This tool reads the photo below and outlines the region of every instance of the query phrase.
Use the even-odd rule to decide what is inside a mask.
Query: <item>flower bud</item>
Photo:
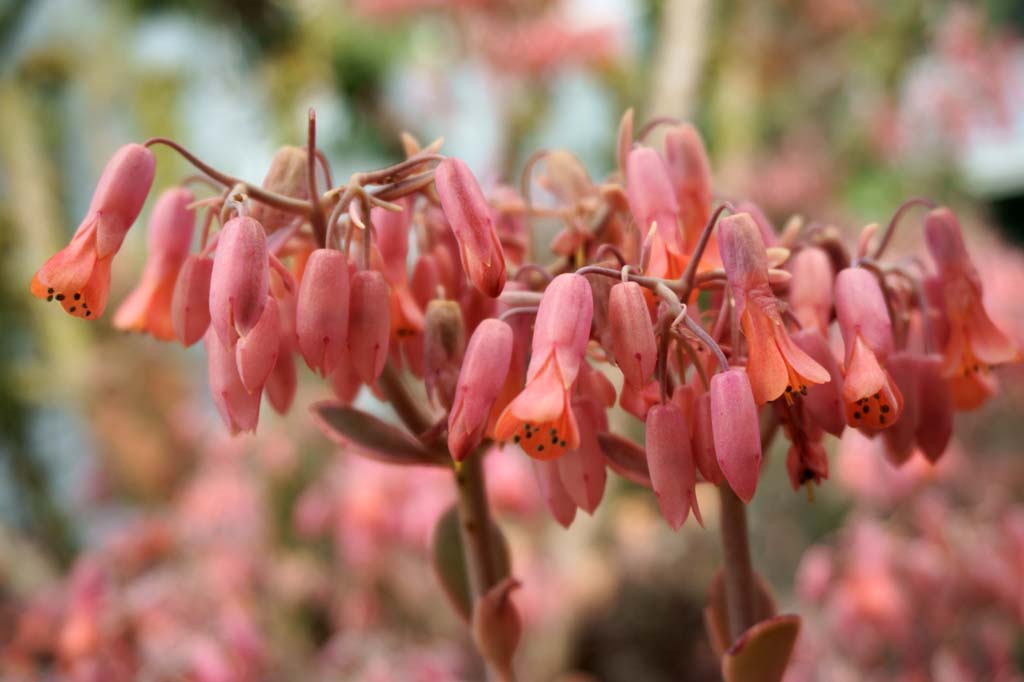
[[[577,507],[565,488],[561,478],[557,461],[538,460],[540,459],[530,459],[538,485],[538,489],[554,519],[563,527],[568,528],[572,523],[575,517]]]
[[[387,359],[390,330],[389,300],[390,296],[389,287],[380,272],[372,271],[359,271],[352,277],[350,299],[348,347],[356,374],[367,384],[372,384],[380,374]]]
[[[268,296],[263,312],[256,326],[247,334],[239,339],[235,349],[237,366],[240,380],[249,393],[261,391],[277,361],[280,348],[280,316],[276,299],[272,296]]]
[[[424,345],[424,381],[428,397],[436,401],[446,409],[451,407],[458,381],[459,371],[465,347],[465,333],[461,310],[458,304],[450,300],[434,299],[428,304],[425,320]]]
[[[282,333],[279,343],[278,352],[274,366],[265,383],[265,390],[269,401],[273,409],[279,414],[286,414],[291,406],[297,391],[297,375],[292,346]]]
[[[749,503],[755,493],[759,475],[762,457],[759,420],[750,382],[745,372],[738,368],[715,374],[712,378],[710,396],[711,416],[715,450],[719,465],[726,480],[735,492],[744,502]]]
[[[664,140],[666,166],[674,189],[686,238],[686,249],[692,251],[700,234],[710,217],[712,197],[712,180],[709,159],[699,132],[691,125],[686,123],[668,128]]]
[[[627,194],[630,210],[643,235],[647,233],[653,223],[657,223],[659,233],[669,245],[680,245],[682,240],[679,232],[678,219],[679,208],[674,190],[664,162],[654,149],[646,147],[637,147],[631,150],[627,158],[626,171]]]
[[[410,228],[412,221],[412,200],[407,197],[396,202],[404,209],[400,211],[392,211],[379,207],[371,208],[371,219],[375,232],[375,245],[379,251],[382,263],[381,269],[388,282],[394,286],[402,285],[406,282],[408,269],[407,262]]]
[[[236,217],[227,222],[220,234],[211,275],[209,305],[212,326],[224,347],[233,348],[239,336],[247,333],[258,323],[266,302],[269,288],[269,257],[264,230],[260,223],[248,217]]]
[[[180,270],[172,297],[171,313],[172,323],[176,338],[187,348],[203,337],[210,324],[209,291],[214,262],[212,258],[198,254],[191,254],[185,261]]]
[[[114,318],[114,326],[121,329],[147,332],[162,340],[168,340],[174,337],[171,310],[172,298],[180,268],[189,254],[194,229],[195,211],[189,206],[194,199],[192,192],[183,188],[174,188],[163,193],[154,208],[149,224],[149,251],[139,284],[119,308]]]
[[[770,247],[776,246],[779,240],[774,228],[771,222],[758,205],[749,201],[743,201],[735,205],[735,213],[745,213],[749,214],[758,228],[765,246]]]
[[[595,512],[603,496],[607,477],[604,458],[597,436],[598,430],[607,430],[606,423],[604,429],[600,428],[593,410],[584,408],[578,402],[572,408],[580,430],[580,442],[578,447],[567,451],[557,462],[559,475],[567,493],[576,506],[590,514]],[[540,433],[541,439],[548,434]]]
[[[647,413],[645,444],[651,480],[662,514],[673,530],[678,530],[688,517],[691,508],[699,524],[703,525],[695,494],[696,468],[685,416],[681,408],[675,403],[654,405]]]
[[[942,358],[937,356],[928,355],[916,357],[919,398],[918,412],[919,420],[916,436],[917,444],[927,459],[933,463],[937,462],[946,449],[952,436],[954,405],[950,387],[942,375]]]
[[[824,335],[830,322],[833,300],[833,273],[831,261],[825,251],[817,247],[807,247],[797,252],[793,257],[791,263],[792,280],[790,284],[788,300],[793,313],[803,328],[815,329]]]
[[[696,465],[703,478],[714,485],[719,485],[723,479],[723,475],[715,451],[713,431],[712,426],[710,393],[705,392],[695,397],[692,427],[692,444]]]
[[[445,215],[458,242],[464,270],[472,283],[483,293],[493,298],[500,294],[505,285],[506,273],[504,254],[491,217],[490,209],[476,180],[466,164],[458,159],[449,156],[439,164],[435,172],[435,180],[438,196]]]
[[[261,391],[251,393],[246,390],[239,376],[234,352],[223,344],[212,327],[204,336],[204,343],[207,354],[209,384],[213,401],[223,421],[232,435],[245,431],[254,432],[258,423]]]
[[[571,384],[575,379],[584,355],[589,337],[593,312],[593,303],[589,284],[584,277],[570,273],[556,276],[544,292],[535,320],[529,376],[535,375],[546,355],[553,351],[566,384]]]
[[[612,287],[609,298],[609,317],[612,334],[614,357],[627,382],[635,389],[642,389],[652,375],[657,361],[657,343],[647,304],[641,286],[635,282],[621,282]]]
[[[296,332],[299,350],[309,367],[325,376],[330,375],[341,360],[346,351],[346,341],[349,329],[350,287],[348,262],[344,254],[332,249],[316,249],[309,257],[301,280],[296,306]]]
[[[307,154],[306,149],[298,146],[282,146],[275,153],[261,187],[275,193],[302,200],[308,199],[309,193],[308,189]],[[252,201],[250,216],[262,224],[268,233],[272,233],[291,224],[298,217],[289,212],[270,206],[258,201]]]
[[[875,354],[880,363],[885,363],[893,350],[893,340],[890,320],[884,295],[875,276],[864,268],[847,268],[840,272],[836,278],[835,287],[835,299],[836,313],[848,355],[855,336],[860,335],[869,349]]]
[[[887,369],[904,399],[903,406],[899,419],[882,433],[887,458],[895,467],[904,464],[913,454],[917,432],[920,422],[920,388],[917,359],[913,354],[903,351],[893,354],[887,365]]]
[[[482,442],[492,407],[503,385],[509,369],[513,348],[513,332],[509,325],[499,320],[490,319],[482,322],[471,336],[458,376],[457,386],[448,421],[448,445],[453,458],[457,461],[461,461]]]
[[[155,174],[155,159],[149,148],[136,144],[121,146],[106,166],[90,203],[89,213],[99,217],[96,235],[96,254],[99,259],[117,253],[125,236],[141,211],[152,185]]]
[[[804,352],[828,371],[830,379],[827,383],[810,385],[807,394],[803,400],[804,407],[810,417],[819,427],[836,436],[840,436],[846,425],[842,394],[843,386],[843,377],[838,363],[822,334],[812,329],[806,328],[793,334],[793,340]]]
[[[472,619],[472,633],[475,644],[482,657],[499,671],[503,679],[512,679],[512,661],[522,635],[522,623],[517,609],[511,599],[511,592],[522,585],[513,577],[507,577],[487,591],[475,604]]]

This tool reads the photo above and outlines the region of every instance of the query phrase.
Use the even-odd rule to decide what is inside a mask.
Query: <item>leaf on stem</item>
[[[387,464],[422,466],[451,466],[450,458],[443,452],[427,448],[411,435],[400,428],[362,411],[333,401],[323,401],[313,404],[310,408],[316,424],[327,437],[357,454]]]
[[[757,623],[741,635],[722,658],[722,672],[725,682],[779,682],[783,679],[799,633],[801,620],[798,615],[781,615]]]
[[[646,456],[644,449],[629,439],[607,432],[602,432],[597,434],[601,449],[609,466],[618,474],[629,481],[648,488],[652,487]]]
[[[433,531],[431,542],[432,565],[441,584],[453,607],[463,620],[469,622],[472,602],[462,540],[459,525],[460,521],[457,508],[453,505],[439,519]],[[509,551],[506,540],[497,525],[491,522],[492,541],[490,545],[498,571],[497,578],[501,580],[509,575],[511,565]]]

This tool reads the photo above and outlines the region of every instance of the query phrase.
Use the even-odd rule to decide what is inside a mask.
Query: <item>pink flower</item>
[[[648,412],[646,423],[646,451],[653,488],[663,515],[673,530],[679,530],[692,510],[698,522],[703,525],[695,494],[696,466],[691,446],[686,417],[680,407],[674,403],[654,405]]]
[[[428,397],[447,410],[451,408],[458,383],[458,378],[465,349],[465,328],[461,309],[455,301],[436,299],[429,302],[426,312],[423,351],[423,366],[424,382]]]
[[[892,351],[893,345],[890,320],[882,291],[874,275],[863,268],[846,268],[836,277],[836,312],[846,352],[844,384],[842,392],[848,425],[872,429],[883,429],[891,425],[898,419],[903,407],[903,399],[898,387],[883,367]]]
[[[685,268],[684,241],[679,224],[679,208],[674,190],[665,163],[655,150],[647,147],[637,147],[629,152],[626,163],[626,187],[630,210],[642,234],[648,241],[651,254],[648,272],[653,276],[668,278],[678,278]],[[652,224],[657,226],[656,232],[648,237]]]
[[[175,337],[186,347],[194,344],[205,334],[210,324],[209,292],[214,262],[212,258],[197,254],[192,254],[186,258],[180,269],[172,296],[171,307],[171,319]]]
[[[325,376],[330,375],[339,364],[346,351],[346,341],[349,330],[350,285],[348,264],[345,255],[333,249],[316,249],[307,260],[300,285],[296,305],[296,333],[299,350],[309,367]]]
[[[174,337],[171,315],[171,302],[179,271],[189,252],[194,231],[195,213],[189,206],[194,200],[193,193],[183,187],[166,190],[159,198],[152,214],[149,225],[149,252],[139,285],[119,307],[113,321],[115,327],[126,330],[147,332],[159,339],[168,340]]]
[[[555,459],[570,449],[579,448],[580,438],[577,423],[570,406],[572,390],[584,358],[592,320],[593,302],[589,285],[584,277],[566,273],[558,276],[549,284],[540,304],[536,319],[526,386],[504,410],[495,426],[495,437],[503,442],[513,438],[529,456],[541,459]]]
[[[829,382],[810,386],[802,402],[807,414],[819,427],[836,436],[840,436],[846,426],[846,420],[842,396],[843,386],[843,378],[839,365],[826,340],[819,331],[809,328],[805,328],[793,334],[792,339],[801,349],[828,371],[830,378]]]
[[[597,432],[607,430],[607,423],[601,424],[599,419],[604,416],[602,411],[599,416],[584,400],[576,400],[572,408],[580,433],[580,441],[578,447],[566,451],[557,461],[559,475],[566,491],[576,506],[590,514],[595,512],[603,496],[607,477],[604,456],[597,438]]]
[[[790,283],[788,300],[793,313],[804,329],[815,329],[825,336],[830,321],[833,302],[833,273],[831,261],[825,251],[820,248],[811,246],[800,250],[792,257],[790,269],[793,276]]]
[[[489,207],[477,182],[466,164],[458,159],[450,157],[440,163],[436,170],[435,181],[438,195],[445,215],[458,242],[464,271],[477,289],[491,297],[497,297],[505,286],[506,271],[504,254],[494,226]]]
[[[541,495],[553,517],[563,527],[568,528],[572,523],[575,517],[577,506],[568,493],[561,479],[558,462],[535,459],[530,459]]]
[[[257,391],[251,393],[245,388],[239,375],[235,355],[232,349],[226,348],[212,327],[203,338],[207,354],[209,383],[213,401],[223,421],[232,435],[245,431],[254,432],[258,423],[261,392]]]
[[[715,485],[719,485],[724,478],[719,464],[715,450],[711,411],[711,398],[710,393],[706,392],[694,397],[692,428],[692,444],[697,468],[705,480]]]
[[[459,372],[456,392],[448,420],[448,447],[455,461],[461,461],[482,442],[490,413],[496,399],[504,384],[509,369],[513,347],[513,332],[507,323],[494,319],[489,319],[480,324],[471,337]]]
[[[276,298],[272,296],[268,296],[260,319],[250,332],[240,338],[235,347],[236,360],[239,377],[243,385],[251,393],[261,391],[277,361],[280,347],[280,315]]]
[[[119,249],[127,232],[141,211],[155,175],[155,160],[148,148],[130,143],[120,148],[106,165],[93,197],[87,214],[69,244],[46,262],[33,277],[30,288],[33,295],[48,301],[57,300],[70,315],[85,319],[96,319],[105,310],[109,293],[111,260]]]
[[[684,247],[687,253],[693,252],[701,233],[710,218],[713,187],[709,159],[699,132],[692,125],[684,123],[667,129],[664,140],[666,166],[674,188],[684,233]],[[705,254],[717,260],[717,248],[713,239],[708,244]]]
[[[612,287],[609,298],[609,314],[613,343],[614,357],[627,382],[635,389],[642,389],[652,375],[657,361],[657,344],[647,304],[641,286],[635,282],[621,282]]]
[[[348,343],[352,365],[357,375],[367,384],[372,384],[381,373],[388,356],[388,347],[391,327],[389,302],[390,292],[383,275],[373,270],[359,271],[352,277],[350,297]]]
[[[758,411],[754,400],[750,381],[744,371],[737,368],[715,374],[711,380],[710,402],[712,426],[716,456],[724,477],[735,492],[743,501],[749,503],[755,493],[759,475],[762,457]]]
[[[220,233],[211,276],[209,305],[212,326],[224,347],[233,348],[239,337],[248,333],[258,323],[266,303],[269,287],[269,256],[264,228],[258,222],[248,217],[237,217],[228,221]]]

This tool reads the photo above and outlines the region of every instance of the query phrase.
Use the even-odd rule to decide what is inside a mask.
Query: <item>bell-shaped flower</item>
[[[461,461],[482,442],[492,408],[505,382],[513,352],[513,331],[509,325],[497,319],[489,319],[481,323],[473,333],[467,346],[458,377],[457,387],[448,420],[448,444],[451,455],[457,461]]]
[[[679,224],[679,208],[674,190],[665,163],[655,150],[647,147],[637,147],[629,152],[626,163],[626,188],[630,211],[642,235],[646,236],[650,259],[646,272],[654,277],[678,278],[685,268],[685,243]],[[656,231],[650,234],[651,227],[656,225]]]
[[[804,329],[815,329],[824,336],[830,322],[833,303],[833,283],[834,275],[831,262],[826,252],[818,247],[810,246],[800,250],[792,258],[790,268],[792,275],[790,282],[788,300],[791,310]]]
[[[500,441],[514,440],[530,456],[540,459],[553,459],[580,445],[578,426],[570,405],[572,390],[584,358],[592,320],[593,302],[589,285],[583,276],[567,273],[558,276],[549,284],[542,298],[536,318],[526,386],[505,409],[495,425],[495,436]]]
[[[635,389],[642,389],[653,374],[657,360],[657,344],[648,306],[641,287],[635,282],[621,282],[612,287],[609,298],[608,312],[612,336],[614,357],[628,384]]]
[[[532,459],[531,463],[541,496],[553,517],[559,524],[566,528],[570,526],[575,518],[577,507],[565,488],[560,476],[558,461]]]
[[[723,218],[718,224],[720,249],[724,267],[748,348],[747,371],[757,405],[785,396],[790,403],[796,394],[806,394],[807,386],[829,382],[829,373],[791,340],[782,320],[778,302],[770,288],[766,251],[760,232],[749,214],[740,213]]]
[[[463,268],[470,280],[479,291],[493,298],[497,297],[504,287],[506,279],[505,257],[491,215],[490,208],[474,176],[465,163],[457,158],[448,157],[439,164],[435,172],[436,189],[445,215],[458,242]]]
[[[149,251],[139,284],[118,309],[114,317],[114,326],[124,330],[146,332],[159,339],[168,340],[174,337],[172,318],[172,299],[179,272],[190,250],[195,225],[195,211],[189,206],[194,200],[194,194],[186,188],[175,188],[163,192],[157,202],[150,217],[148,241]]]
[[[716,374],[711,378],[710,395],[711,418],[715,452],[723,476],[735,493],[745,502],[749,503],[756,490],[762,459],[759,419],[750,381],[746,372],[739,369],[731,369]]]
[[[243,216],[228,220],[219,236],[210,283],[209,307],[212,327],[224,346],[228,348],[233,348],[239,336],[247,334],[258,322],[263,312],[269,289],[269,254],[264,230],[261,224],[252,218]]]
[[[387,360],[391,325],[389,304],[390,292],[384,277],[378,271],[366,270],[355,274],[351,281],[349,319],[348,347],[352,363],[357,375],[367,384],[372,384],[379,377]]]
[[[277,361],[280,349],[281,324],[277,301],[274,296],[268,296],[260,319],[250,332],[240,338],[235,347],[237,365],[240,381],[250,393],[261,391]]]
[[[883,293],[874,275],[863,268],[847,268],[838,274],[835,284],[836,313],[845,346],[845,372],[842,394],[849,426],[874,430],[887,428],[897,420],[903,407],[903,399],[898,387],[884,367],[892,351],[893,345],[891,323]]]
[[[723,479],[723,474],[716,455],[711,413],[711,397],[708,391],[695,396],[693,406],[692,431],[692,445],[696,464],[699,472],[705,480],[715,485],[719,485]]]
[[[175,337],[186,347],[191,346],[204,336],[210,324],[209,292],[214,262],[212,258],[199,254],[192,254],[187,257],[180,269],[172,296],[171,307],[171,319]]]
[[[209,384],[213,401],[223,421],[232,435],[242,432],[255,432],[258,423],[261,395],[260,391],[250,393],[244,386],[238,373],[235,353],[231,348],[226,348],[211,326],[203,339],[207,354]]]
[[[314,370],[319,370],[322,376],[330,375],[341,360],[346,351],[346,342],[349,330],[350,284],[348,259],[339,251],[331,249],[316,249],[308,258],[302,277],[296,303],[296,333],[299,350],[309,367]]]
[[[819,427],[836,436],[841,435],[846,426],[845,408],[842,396],[843,380],[841,369],[826,340],[819,331],[809,328],[805,328],[793,334],[792,340],[812,358],[829,372],[830,382],[809,386],[807,394],[802,401],[808,415]]]
[[[687,253],[693,252],[701,233],[710,218],[712,205],[712,179],[709,159],[699,132],[690,124],[683,123],[670,128],[665,132],[664,145],[666,166],[674,189],[684,234],[684,248]],[[717,261],[717,248],[712,238],[705,250],[705,257]]]
[[[678,530],[688,518],[691,508],[698,523],[703,524],[695,493],[696,475],[697,469],[692,449],[687,421],[682,409],[673,402],[653,406],[647,413],[645,443],[648,464],[652,485],[663,516],[673,530]]]
[[[591,515],[595,512],[603,496],[607,477],[604,456],[597,438],[597,432],[606,430],[606,423],[602,429],[598,416],[593,409],[588,409],[587,400],[575,400],[572,407],[580,434],[580,442],[578,447],[569,450],[557,460],[559,474],[566,491],[577,507]],[[558,435],[551,435],[552,445]]]
[[[297,389],[297,375],[294,355],[297,349],[296,328],[297,289],[287,287],[281,274],[275,271],[271,274],[270,289],[273,296],[277,301],[277,308],[279,313],[280,327],[277,358],[264,387],[269,402],[274,410],[280,414],[287,413],[294,399]]]
[[[986,376],[992,366],[1014,361],[1019,358],[1018,350],[1012,340],[993,323],[983,304],[981,278],[966,249],[960,225],[955,216],[948,208],[941,207],[929,212],[924,226],[926,245],[937,267],[936,289],[941,292],[941,303],[948,330],[944,351],[944,374],[950,380],[955,404],[958,409],[967,410],[977,407],[995,390]]]
[[[903,398],[902,409],[898,420],[883,431],[882,436],[886,457],[894,466],[900,466],[910,459],[915,449],[917,431],[920,424],[920,390],[917,359],[913,353],[902,351],[894,353],[889,359],[886,368]]]
[[[916,434],[917,445],[928,460],[934,463],[943,455],[952,437],[954,413],[954,403],[952,389],[942,376],[943,358],[935,355],[920,355],[915,357],[917,365],[919,422]]]
[[[50,301],[58,301],[66,312],[82,319],[95,319],[105,311],[109,293],[111,260],[119,249],[127,232],[140,213],[152,184],[155,172],[155,159],[147,147],[130,143],[120,148],[107,164],[95,191],[86,216],[68,245],[44,263],[34,276],[30,288],[32,295]]]
[[[797,491],[802,485],[819,484],[823,480],[828,478],[828,460],[827,453],[820,439],[802,438],[791,444],[787,452],[786,465],[792,488]],[[819,428],[818,433],[822,433]]]

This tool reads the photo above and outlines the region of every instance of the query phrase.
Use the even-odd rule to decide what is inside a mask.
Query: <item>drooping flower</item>
[[[423,366],[424,382],[428,397],[447,409],[451,407],[457,388],[459,375],[465,349],[465,327],[461,310],[458,304],[450,300],[436,299],[429,302],[426,310],[423,352]]]
[[[211,276],[209,304],[211,324],[222,344],[228,348],[233,348],[239,336],[248,333],[259,321],[266,303],[269,286],[269,255],[265,233],[261,224],[249,217],[240,216],[229,220],[220,233]]]
[[[90,204],[87,214],[68,245],[44,263],[34,276],[30,288],[32,295],[50,301],[57,300],[66,312],[82,319],[95,319],[104,313],[109,293],[111,260],[119,249],[127,232],[139,215],[152,184],[155,172],[155,159],[147,147],[130,143],[120,148],[106,165]]]
[[[679,208],[676,197],[665,163],[655,150],[647,147],[637,147],[629,152],[626,163],[626,187],[630,211],[646,242],[650,255],[647,271],[651,276],[667,278],[678,278],[685,268],[685,243],[679,224]],[[655,224],[657,229],[652,233],[648,234]]]
[[[684,234],[684,248],[687,253],[692,253],[704,228],[711,216],[712,202],[712,180],[709,159],[699,132],[690,124],[684,123],[667,129],[664,141],[666,166],[675,192]],[[717,262],[717,247],[713,237],[705,249],[705,258]]]
[[[756,402],[762,404],[785,395],[787,401],[792,401],[796,394],[805,394],[808,386],[829,382],[829,373],[795,344],[790,337],[782,321],[778,302],[770,287],[766,252],[759,230],[749,214],[740,213],[723,218],[718,224],[720,249],[724,266],[748,349],[747,371]]]
[[[458,383],[448,421],[448,440],[449,450],[455,460],[460,461],[482,442],[490,413],[496,399],[504,384],[512,356],[513,346],[513,332],[509,325],[499,320],[489,319],[481,323],[470,338],[458,376]]]
[[[836,436],[841,435],[846,426],[846,419],[842,396],[843,380],[841,369],[826,340],[819,331],[810,328],[806,328],[793,333],[792,340],[813,359],[829,372],[830,382],[809,386],[807,394],[802,401],[807,414],[819,427]]]
[[[114,326],[121,329],[146,332],[159,339],[169,340],[175,336],[172,321],[172,299],[180,270],[189,253],[194,230],[195,212],[189,205],[194,201],[194,194],[186,188],[174,188],[164,192],[157,201],[149,222],[149,252],[143,270],[140,283],[118,309],[113,320]]]
[[[903,407],[903,398],[895,382],[884,367],[893,349],[891,323],[882,291],[874,275],[862,268],[847,268],[838,274],[835,284],[836,312],[845,347],[845,372],[842,392],[848,424],[856,428],[883,429],[891,425],[898,419]]]
[[[234,350],[225,347],[212,326],[203,338],[207,355],[209,384],[213,401],[225,425],[232,435],[242,432],[254,432],[258,423],[261,391],[249,392],[244,386],[239,375]]]
[[[578,448],[580,441],[578,426],[570,405],[572,390],[583,361],[591,325],[593,306],[589,284],[583,276],[566,273],[558,276],[549,284],[540,304],[536,319],[526,386],[504,410],[494,427],[497,440],[514,440],[530,456],[540,459],[555,459],[569,449]]]
[[[602,427],[599,417],[604,417],[603,412],[599,414],[589,405],[587,400],[575,400],[572,406],[573,414],[578,426],[580,443],[576,448],[569,449],[557,460],[558,472],[567,493],[577,507],[591,515],[595,512],[603,496],[607,477],[604,456],[597,438],[597,433],[606,429],[606,422]]]
[[[710,392],[704,392],[694,397],[692,427],[692,444],[697,468],[705,480],[715,485],[719,485],[722,481],[724,476],[718,461],[715,448],[712,422]]]
[[[171,309],[171,319],[175,337],[186,347],[191,346],[203,337],[210,324],[209,292],[214,262],[212,258],[199,254],[193,254],[187,257],[180,269],[172,296]]]
[[[688,518],[691,508],[698,523],[703,524],[695,493],[696,475],[697,471],[685,415],[679,405],[672,402],[653,406],[647,413],[645,445],[652,485],[663,516],[673,530],[678,530]]]
[[[620,282],[611,288],[608,305],[614,355],[616,362],[630,386],[635,389],[642,389],[654,371],[657,360],[657,345],[648,307],[641,286],[635,282]]]
[[[320,371],[323,376],[331,375],[345,351],[349,327],[350,286],[348,261],[343,253],[330,249],[316,249],[307,261],[300,285],[296,305],[296,332],[299,350],[309,367]]]
[[[830,321],[833,302],[833,271],[831,262],[826,252],[818,247],[811,246],[800,250],[792,257],[790,269],[792,274],[789,290],[788,301],[794,315],[805,329],[813,329],[825,336]]]
[[[386,282],[380,272],[370,270],[357,272],[352,278],[350,295],[348,347],[356,373],[366,384],[372,384],[380,375],[388,356],[388,348],[391,327],[389,303],[390,293]]]
[[[711,420],[715,452],[722,474],[735,493],[745,502],[749,503],[756,491],[762,459],[762,449],[757,408],[754,400],[751,383],[746,372],[738,368],[717,373],[711,378],[710,395]]]
[[[442,161],[436,169],[435,181],[438,195],[445,215],[458,242],[463,268],[472,283],[483,293],[493,298],[498,296],[504,287],[506,279],[505,257],[491,216],[490,209],[476,180],[466,164],[457,158],[449,157]]]
[[[277,361],[280,348],[280,316],[276,297],[268,295],[263,311],[259,320],[250,332],[240,338],[235,347],[237,368],[241,382],[250,393],[261,391]]]
[[[961,228],[955,216],[948,208],[940,207],[930,212],[926,218],[924,230],[927,248],[937,267],[937,276],[931,287],[941,293],[941,303],[948,330],[944,351],[943,372],[951,383],[954,401],[958,409],[969,410],[978,406],[994,392],[993,383],[987,375],[991,367],[1016,360],[1019,356],[1017,347],[992,321],[983,305],[981,280],[964,244]]]

